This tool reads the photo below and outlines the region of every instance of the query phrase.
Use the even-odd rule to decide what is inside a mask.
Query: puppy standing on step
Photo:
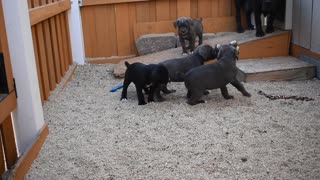
[[[174,26],[177,30],[178,28],[179,40],[183,50],[183,53],[188,53],[188,50],[190,50],[190,53],[194,51],[195,47],[195,44],[196,36],[198,36],[199,40],[198,46],[202,44],[203,35],[203,31],[202,18],[198,19],[193,19],[186,17],[180,17],[174,21]],[[186,42],[186,41],[190,42],[188,43],[189,45],[187,47]]]
[[[176,73],[185,73],[191,69],[199,66],[203,65],[205,61],[211,60],[216,58],[217,57],[218,49],[217,47],[212,48],[210,45],[200,45],[195,49],[194,53],[184,57],[167,60],[163,62],[159,63],[166,67],[169,73],[169,75],[170,81],[175,82],[181,82],[184,80]],[[167,86],[163,86],[161,90],[165,93],[167,94],[168,93],[175,92],[175,90],[169,90],[168,91]]]
[[[188,104],[193,105],[200,103],[204,103],[205,101],[201,99],[205,90],[208,90],[220,88],[222,94],[225,99],[231,99],[234,97],[229,95],[226,85],[230,83],[240,91],[245,96],[249,97],[251,96],[245,89],[241,82],[236,78],[238,70],[236,66],[236,61],[238,58],[239,48],[236,42],[234,41],[228,45],[224,45],[219,48],[218,57],[217,56],[218,61],[214,63],[197,67],[190,70],[184,76],[185,81],[185,85],[188,90],[187,96],[188,98]]]
[[[248,0],[234,0],[235,2],[236,10],[236,14],[237,32],[239,33],[243,33],[244,31],[244,30],[241,24],[241,8],[243,8],[246,14],[247,27],[249,30],[253,30],[254,28],[251,21],[251,15],[253,11],[252,7],[252,3]]]
[[[152,64],[146,65],[138,62],[136,63],[130,64],[127,62],[125,62],[127,69],[125,73],[125,77],[123,85],[123,89],[121,97],[121,100],[126,99],[127,99],[127,89],[130,83],[132,82],[135,84],[138,98],[138,105],[144,105],[146,104],[142,90],[144,90],[147,94],[148,92],[148,102],[153,102],[154,100],[154,94],[155,90],[160,89],[160,86],[168,83],[169,78],[168,74],[168,70],[162,65],[156,64]]]

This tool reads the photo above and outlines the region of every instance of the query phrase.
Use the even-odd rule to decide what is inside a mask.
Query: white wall
[[[319,9],[320,7],[320,1],[318,0],[293,0],[293,12],[292,27],[293,25],[292,32],[292,42],[295,44],[310,50],[316,53],[320,54],[320,17],[319,19],[320,13]]]
[[[14,79],[15,77],[17,96],[18,94],[17,103],[17,109],[13,113],[13,122],[18,150],[19,156],[33,143],[44,123],[44,119],[38,82],[32,38],[29,15],[28,8],[26,0],[2,0],[7,34],[10,54]]]
[[[83,42],[83,38],[82,25],[81,18],[80,9],[79,5],[78,0],[72,0],[71,3],[71,9],[69,12],[69,24],[70,34],[71,46],[72,50],[73,62],[75,62],[78,64],[84,64],[85,62],[84,46]]]

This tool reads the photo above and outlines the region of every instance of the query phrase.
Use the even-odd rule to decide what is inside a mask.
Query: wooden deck
[[[216,44],[226,44],[234,40],[238,41],[240,48],[240,59],[256,58],[261,57],[287,56],[289,52],[290,32],[286,31],[278,31],[274,33],[265,35],[267,36],[261,38],[255,37],[255,30],[252,31],[247,31],[241,34],[234,32],[218,33],[216,38],[205,41],[204,40],[204,44],[208,44],[212,46]],[[141,62],[146,64],[157,63],[170,59],[175,58],[181,57],[182,51],[181,47],[167,50],[156,53],[143,56],[139,56],[121,61],[115,66],[114,71],[114,75],[117,77],[124,77],[124,73],[126,68],[123,61],[127,61],[131,63],[136,62]]]
[[[238,61],[237,65],[241,71],[240,70],[239,76],[240,80],[245,82],[261,80],[270,80],[274,81],[281,80],[303,80],[310,79],[315,77],[315,66],[290,56],[284,56],[280,57],[263,58],[243,60]]]

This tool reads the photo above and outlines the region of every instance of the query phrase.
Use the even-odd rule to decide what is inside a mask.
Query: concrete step
[[[269,80],[273,81],[288,80],[303,80],[310,79],[315,77],[315,73],[316,67],[313,65],[290,56],[279,56],[281,57],[260,58],[240,60],[237,62],[237,66],[240,70],[238,76],[239,80],[246,82],[252,81]]]
[[[250,31],[247,31],[243,33],[230,32],[218,33],[215,35],[218,37],[204,41],[204,44],[208,44],[212,46],[216,44],[226,44],[234,40],[237,40],[240,47],[240,54],[239,58],[242,59],[264,57],[283,56],[287,56],[289,51],[290,36],[290,32],[286,31],[277,31],[271,34],[267,34],[267,35],[261,38],[255,36],[255,31],[254,30]],[[136,57],[128,59],[121,61],[117,64],[114,69],[114,75],[117,77],[124,77],[124,75],[126,68],[123,61],[128,61],[129,63],[140,62],[146,64],[153,64],[161,62],[170,59],[174,58],[178,58],[182,56],[182,51],[181,47],[177,47],[179,48],[175,48],[151,54]]]

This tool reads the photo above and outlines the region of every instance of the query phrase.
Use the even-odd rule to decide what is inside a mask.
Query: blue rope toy
[[[113,92],[117,91],[117,90],[122,88],[123,86],[123,84],[118,84],[120,85],[117,85],[113,87],[109,90],[109,92]]]

